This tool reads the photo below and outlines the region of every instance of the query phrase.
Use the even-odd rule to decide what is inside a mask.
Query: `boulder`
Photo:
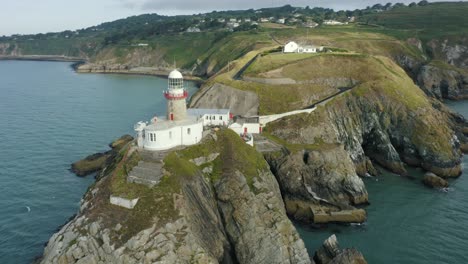
[[[423,182],[426,186],[433,188],[445,188],[449,186],[448,182],[442,178],[430,172],[429,172],[424,175]]]
[[[110,153],[106,152],[107,153],[96,153],[92,155],[87,156],[87,157],[72,164],[71,169],[77,176],[83,177],[98,171],[102,169],[106,163],[106,162],[110,156]]]
[[[101,153],[97,153],[90,155],[83,159],[76,162],[71,165],[71,171],[75,173],[78,176],[83,177],[96,172],[104,168],[108,163],[115,155],[121,149],[126,145],[133,140],[133,137],[129,135],[125,135],[109,144],[112,149],[108,151]]]
[[[126,145],[128,143],[134,139],[133,137],[127,134],[121,137],[109,144],[109,148],[110,147],[113,149],[119,150],[120,149]]]
[[[324,241],[322,247],[317,250],[314,256],[314,261],[318,264],[365,264],[367,263],[362,254],[357,250],[353,248],[340,249],[339,244],[335,235],[331,235],[328,239]]]

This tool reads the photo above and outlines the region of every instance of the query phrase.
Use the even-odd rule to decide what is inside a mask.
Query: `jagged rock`
[[[445,188],[449,186],[448,182],[442,178],[432,173],[429,172],[424,175],[423,182],[426,186],[433,188]]]
[[[355,249],[340,249],[339,244],[335,235],[331,235],[327,240],[325,240],[321,248],[317,250],[314,256],[314,259],[317,264],[366,264],[366,261],[360,252]]]
[[[132,136],[128,135],[125,135],[121,137],[109,144],[109,148],[110,147],[113,149],[119,150],[134,139]]]
[[[441,99],[453,99],[451,100],[468,99],[468,84],[464,81],[467,76],[462,74],[461,72],[454,69],[447,69],[430,65],[426,65],[421,67],[419,73],[417,77],[417,81],[419,85],[427,94],[435,97]]]
[[[357,175],[353,163],[342,146],[336,146],[323,151],[317,150],[304,152],[288,153],[283,151],[281,156],[267,154],[266,157],[273,169],[283,192],[283,196],[288,214],[299,220],[306,221],[312,221],[316,223],[337,222],[364,222],[366,219],[366,214],[364,210],[357,210],[352,205],[368,203],[368,195],[363,182]]]
[[[71,165],[71,170],[78,176],[83,177],[101,170],[106,166],[121,148],[133,140],[133,137],[129,135],[125,135],[109,144],[112,150],[102,153],[96,153],[76,162]]]
[[[109,157],[111,156],[110,153],[96,153],[85,158],[72,164],[71,166],[71,170],[78,176],[86,176],[102,169],[106,163]]]

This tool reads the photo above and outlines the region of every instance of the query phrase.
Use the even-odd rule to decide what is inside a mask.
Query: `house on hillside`
[[[345,23],[334,20],[324,20],[323,23],[325,25],[345,25],[349,23],[347,22],[345,22]]]
[[[201,32],[200,28],[196,27],[190,27],[185,31],[189,33],[194,33]]]
[[[309,28],[314,28],[318,26],[319,24],[313,21],[308,21],[304,23],[303,22],[303,26]]]
[[[323,51],[323,47],[319,47],[311,45],[300,45],[293,41],[290,41],[284,46],[283,51],[285,53],[316,53],[320,51]]]
[[[285,24],[285,18],[280,18],[276,20],[276,23],[281,24]]]

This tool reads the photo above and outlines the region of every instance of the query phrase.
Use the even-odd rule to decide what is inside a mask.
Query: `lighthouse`
[[[173,70],[168,77],[168,90],[164,91],[164,95],[167,100],[167,120],[172,121],[176,121],[185,120],[187,116],[186,101],[187,96],[188,98],[188,92],[184,87],[184,83],[182,74],[178,70]]]

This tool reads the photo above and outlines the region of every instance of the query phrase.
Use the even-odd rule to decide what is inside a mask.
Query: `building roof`
[[[193,116],[200,116],[214,114],[223,115],[227,115],[230,113],[230,109],[212,109],[194,108],[189,108],[191,109],[187,109],[187,114]]]
[[[183,120],[175,121],[171,121],[161,117],[158,117],[157,121],[145,127],[145,131],[153,132],[166,130],[172,128],[181,126],[192,125],[197,123],[201,121],[197,117],[193,116],[187,116],[187,118]]]
[[[174,71],[171,71],[168,77],[168,78],[173,79],[183,79],[183,77],[181,73],[177,70],[172,70]]]

